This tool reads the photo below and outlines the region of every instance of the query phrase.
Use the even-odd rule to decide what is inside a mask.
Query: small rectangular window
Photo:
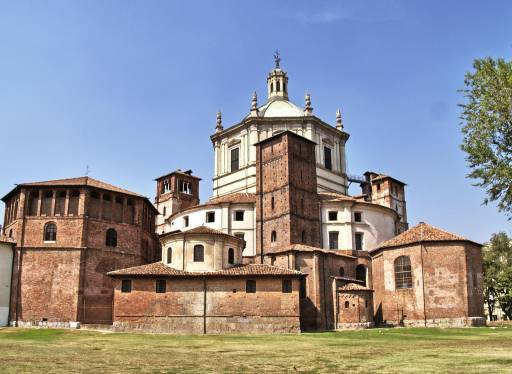
[[[256,280],[246,280],[246,293],[256,293]]]
[[[207,212],[206,215],[206,221],[207,223],[211,223],[215,222],[215,212]]]
[[[292,291],[292,280],[288,279],[283,279],[282,282],[282,292],[285,293],[291,293]]]
[[[233,172],[239,170],[239,148],[237,147],[238,148],[231,149],[230,153],[231,159],[231,172]]]
[[[156,293],[165,293],[166,291],[166,280],[164,279],[158,279],[156,280],[155,289]]]
[[[327,147],[324,147],[324,165],[326,169],[331,170],[332,170],[332,159],[331,148]]]
[[[357,222],[362,222],[362,216],[361,212],[355,212],[354,215],[354,221]]]
[[[244,241],[243,248],[244,250],[246,247],[246,243],[245,238],[244,240],[245,234],[243,233],[236,233],[233,235],[240,239]]]
[[[328,217],[329,221],[337,221],[338,217],[338,212],[336,211],[329,211],[328,213]]]
[[[377,191],[380,191],[381,189],[381,185],[379,182],[377,185]]]
[[[337,231],[333,231],[329,232],[329,248],[332,249],[338,249],[338,244],[339,232]]]
[[[187,216],[183,217],[183,225],[184,227],[188,227],[189,225],[189,218],[190,217]]]
[[[355,233],[355,244],[356,250],[362,250],[363,248],[363,233],[357,232],[359,233]]]
[[[244,211],[242,210],[238,210],[240,211],[235,211],[235,219],[233,220],[238,221],[243,221],[244,219]]]
[[[132,289],[132,280],[128,280],[124,279],[126,280],[122,280],[121,287],[121,292],[126,293],[130,293]]]

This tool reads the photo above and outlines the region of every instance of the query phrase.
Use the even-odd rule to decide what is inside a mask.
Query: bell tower
[[[280,68],[280,54],[276,49],[274,56],[275,63],[275,67],[268,75],[267,80],[268,98],[269,102],[270,100],[282,98],[288,100],[288,78],[286,72]]]

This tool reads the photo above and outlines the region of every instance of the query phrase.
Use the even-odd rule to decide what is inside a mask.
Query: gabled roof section
[[[423,242],[443,242],[464,241],[473,243],[478,245],[482,245],[465,238],[434,227],[421,221],[419,224],[408,230],[389,240],[382,243],[371,252],[377,251],[381,249],[401,246]]]
[[[219,277],[244,276],[300,276],[305,275],[299,271],[292,270],[264,264],[256,264],[240,265],[218,271],[204,272],[192,272],[174,269],[160,262],[150,264],[122,269],[114,271],[108,272],[107,275],[115,277],[132,276],[151,277],[155,276],[162,277],[200,277],[204,276]]]

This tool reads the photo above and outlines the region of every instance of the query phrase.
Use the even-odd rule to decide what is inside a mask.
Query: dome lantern
[[[267,78],[268,96],[268,100],[280,99],[280,98],[288,100],[288,91],[287,93],[288,80],[287,73],[280,68],[280,60],[281,60],[279,52],[276,50],[274,54],[275,68],[269,73]]]

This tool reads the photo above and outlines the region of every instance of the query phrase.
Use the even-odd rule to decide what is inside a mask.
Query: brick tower
[[[257,240],[256,253],[260,255],[262,262],[265,252],[280,249],[284,249],[294,244],[303,244],[321,247],[319,212],[317,197],[315,154],[315,143],[290,131],[284,131],[256,144],[257,160],[256,166],[257,192],[256,210],[257,228]]]
[[[156,221],[156,231],[159,235],[164,232],[164,226],[168,218],[173,214],[189,207],[199,204],[199,182],[201,179],[192,175],[192,170],[182,171],[179,169],[171,173],[162,176],[155,179],[157,183],[157,188],[155,200],[155,205],[159,212]]]

